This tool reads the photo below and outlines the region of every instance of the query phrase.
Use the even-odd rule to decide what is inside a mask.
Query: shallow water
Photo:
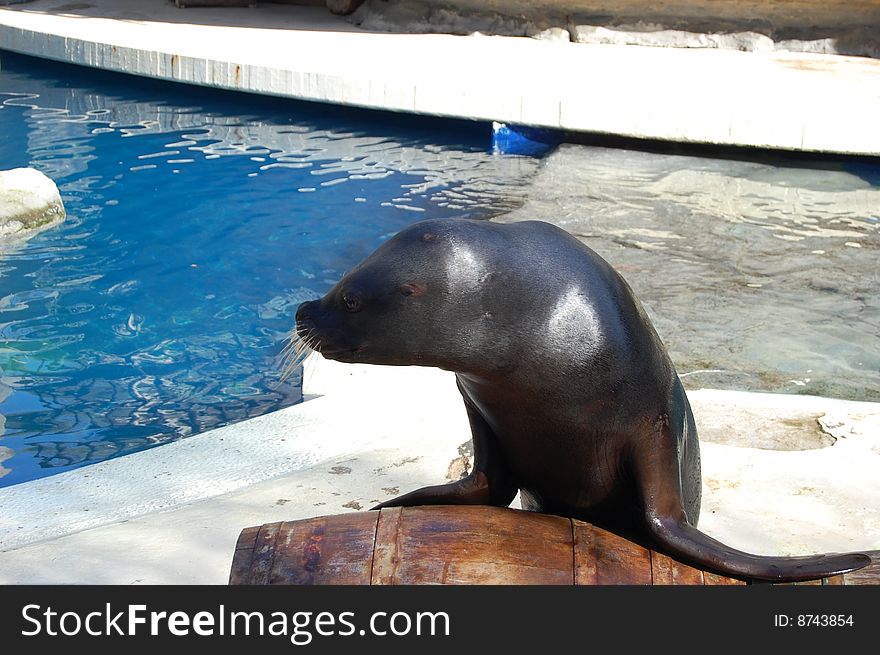
[[[300,301],[323,294],[348,268],[405,225],[432,216],[486,217],[519,205],[536,159],[491,154],[490,126],[392,116],[211,91],[98,72],[0,53],[0,170],[32,165],[56,180],[68,213],[67,221],[0,255],[0,487],[146,448],[288,406],[302,398],[298,375],[282,383],[277,359]]]
[[[718,158],[567,144],[545,159],[530,194],[530,201],[512,216],[554,221],[579,236],[621,272],[641,299],[666,345],[686,386],[809,394],[880,402],[880,162],[755,154],[747,159]]]

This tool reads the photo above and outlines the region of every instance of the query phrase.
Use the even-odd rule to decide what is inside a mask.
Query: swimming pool
[[[394,116],[214,91],[99,72],[0,52],[0,170],[33,165],[57,182],[68,213],[67,220],[16,249],[0,252],[0,486],[10,485],[130,453],[285,407],[302,399],[299,376],[281,382],[277,358],[299,302],[324,293],[352,265],[409,222],[437,216],[490,217],[522,203],[524,183],[536,169],[537,159],[491,153],[489,125]]]

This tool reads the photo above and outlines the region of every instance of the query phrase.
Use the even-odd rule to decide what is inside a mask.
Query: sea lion
[[[758,556],[733,549],[697,530],[701,492],[699,443],[692,411],[671,359],[636,296],[622,277],[601,257],[563,229],[539,220],[504,224],[464,219],[440,219],[418,222],[401,231],[348,273],[321,299],[302,303],[296,314],[296,335],[325,357],[342,362],[436,367],[455,372],[473,436],[474,462],[472,474],[457,482],[423,488],[382,503],[380,507],[438,504],[509,505],[519,489],[523,508],[589,521],[682,560],[723,574],[768,581],[813,579],[858,569],[872,560],[860,553],[791,557]]]

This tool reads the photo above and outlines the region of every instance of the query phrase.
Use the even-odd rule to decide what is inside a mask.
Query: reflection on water
[[[447,122],[427,123],[136,80],[2,54],[0,66],[0,169],[32,165],[56,180],[69,215],[65,223],[0,256],[0,485],[11,484],[152,446],[289,405],[302,397],[298,378],[280,382],[276,359],[300,301],[322,294],[351,266],[408,223],[433,216],[490,216],[522,204],[522,183],[536,167],[536,160],[488,154],[490,132]]]
[[[790,158],[764,162],[704,158],[581,146],[565,146],[545,160],[528,203],[514,216],[552,220],[580,236],[621,271],[646,306],[687,385],[823,395],[861,400],[880,400],[880,163],[834,161],[795,165]]]

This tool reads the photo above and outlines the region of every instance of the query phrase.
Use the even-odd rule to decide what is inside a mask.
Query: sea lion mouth
[[[353,349],[319,347],[315,349],[325,358],[346,363],[355,363],[359,361],[358,354],[362,352],[363,348],[361,347]]]
[[[323,356],[329,358],[337,358],[341,356],[357,354],[363,348],[347,348],[336,346],[322,342],[318,342],[314,344],[314,349]]]
[[[349,348],[341,347],[323,342],[314,344],[313,349],[326,359],[349,364],[364,363],[362,353],[365,347]]]
[[[310,349],[319,353],[325,358],[341,361],[355,361],[358,355],[366,348],[366,344],[362,344],[356,347],[347,347],[334,343],[332,337],[319,329],[311,320],[306,319],[296,322],[296,333],[298,338],[308,344]]]

